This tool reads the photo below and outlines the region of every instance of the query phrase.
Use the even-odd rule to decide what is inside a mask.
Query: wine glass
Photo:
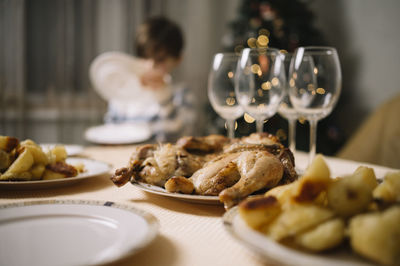
[[[315,157],[316,149],[316,142],[317,124],[319,120],[327,116],[331,113],[337,102],[341,92],[342,80],[341,69],[338,55],[336,49],[331,47],[325,47],[312,46],[308,47],[299,47],[295,52],[291,61],[289,73],[289,94],[290,100],[296,110],[300,116],[308,120],[310,125],[310,136],[309,165]]]
[[[294,155],[296,151],[296,125],[298,117],[298,114],[291,103],[289,97],[288,89],[290,84],[286,83],[285,88],[285,95],[280,104],[278,111],[279,114],[288,121],[289,133],[288,142],[288,146]],[[289,53],[281,54],[284,59],[285,74],[289,76],[289,70],[290,64],[293,54]],[[289,80],[289,78],[286,79]]]
[[[218,53],[213,57],[212,67],[210,71],[208,82],[208,96],[211,104],[214,109],[220,116],[226,120],[228,131],[228,137],[234,138],[235,124],[236,119],[243,115],[243,110],[236,100],[234,86],[234,80],[238,58],[240,57],[234,53]]]
[[[279,50],[272,48],[244,48],[238,62],[236,74],[235,87],[236,95],[239,102],[245,111],[255,118],[257,131],[259,133],[263,132],[263,125],[265,120],[271,117],[275,114],[284,95],[284,88],[286,81],[286,76],[284,72],[283,58],[281,56]]]

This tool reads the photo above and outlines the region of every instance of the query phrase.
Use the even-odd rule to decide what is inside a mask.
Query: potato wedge
[[[295,242],[302,247],[307,249],[311,251],[318,252],[327,250],[335,247],[339,245],[343,240],[345,236],[345,224],[343,220],[339,218],[329,220],[316,226],[316,227],[306,232],[295,237]]]
[[[271,196],[266,197],[262,196],[258,196],[253,198],[249,198],[243,201],[239,205],[239,213],[241,217],[245,220],[248,225],[254,229],[263,231],[261,230],[278,216],[281,211],[281,207],[279,201],[275,197]]]
[[[364,166],[360,166],[354,171],[353,175],[352,173],[353,178],[358,178],[362,180],[359,182],[363,182],[366,184],[370,187],[371,191],[377,187],[379,185],[378,184],[375,173],[373,169],[373,168],[368,167]]]
[[[336,179],[335,182],[330,185],[327,191],[328,201],[328,205],[338,214],[344,217],[348,217],[359,213],[367,209],[369,205],[372,201],[372,193],[370,185],[365,183],[362,178],[356,178],[352,176],[348,176]]]
[[[3,171],[7,169],[12,163],[12,159],[9,153],[5,152],[5,151],[0,149],[0,171]]]
[[[0,136],[0,150],[2,150],[6,152],[10,152],[19,145],[19,141],[17,138],[8,136]]]
[[[11,173],[17,174],[29,171],[29,170],[32,166],[34,162],[33,156],[29,150],[25,149],[17,158],[11,165],[4,174]]]
[[[50,151],[54,159],[55,160],[51,162],[62,162],[66,160],[67,158],[67,153],[64,146],[60,145],[57,145]]]
[[[330,172],[329,168],[321,154],[317,154],[311,164],[306,170],[303,176],[309,176],[325,180],[330,178]]]
[[[35,145],[26,145],[21,147],[25,147],[23,148],[28,149],[31,154],[32,154],[34,161],[35,164],[44,164],[44,165],[48,164],[48,158],[41,148],[39,146]]]
[[[296,183],[296,187],[293,194],[293,200],[300,203],[303,202],[312,202],[318,198],[321,192],[325,191],[331,182],[330,173],[329,169],[321,154],[318,154],[303,176]]]
[[[265,197],[272,196],[278,199],[278,200],[281,205],[285,205],[285,204],[290,202],[292,198],[293,194],[293,191],[296,187],[296,182],[292,182],[294,183],[291,183],[275,187],[271,189],[264,194]]]
[[[400,206],[393,206],[381,213],[379,212],[358,215],[351,219],[349,226],[350,242],[352,247],[356,252],[365,257],[371,259],[380,264],[391,265],[397,265],[400,261]]]
[[[287,237],[294,236],[312,228],[334,216],[334,212],[328,209],[318,206],[310,204],[293,204],[290,209],[284,211],[273,221],[269,227],[268,231],[268,235],[274,239],[279,241]]]
[[[373,197],[376,199],[382,200],[386,203],[391,203],[400,202],[400,172],[393,172],[386,174],[386,175],[383,182],[377,186],[373,192]]]
[[[32,175],[32,180],[39,180],[41,179],[43,174],[45,170],[45,165],[43,164],[36,164],[30,169],[31,177]]]

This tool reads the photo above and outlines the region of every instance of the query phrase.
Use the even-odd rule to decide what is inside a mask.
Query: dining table
[[[158,224],[158,234],[152,242],[140,251],[113,262],[112,265],[174,265],[178,266],[213,265],[276,265],[230,235],[224,225],[222,217],[226,211],[223,204],[186,201],[178,198],[151,193],[130,184],[118,187],[109,179],[116,169],[127,165],[130,157],[137,145],[97,145],[95,146],[86,146],[78,156],[108,163],[111,167],[109,172],[95,177],[86,179],[76,183],[55,188],[25,189],[0,189],[0,205],[41,200],[91,200],[111,202],[130,206],[144,211],[154,216]],[[326,156],[326,160],[333,174],[338,175],[351,173],[360,165],[373,166],[377,176],[383,176],[388,168]],[[308,157],[307,153],[299,151],[295,153],[297,169],[306,169]]]

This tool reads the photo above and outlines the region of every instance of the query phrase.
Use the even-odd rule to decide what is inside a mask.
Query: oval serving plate
[[[69,164],[74,165],[82,163],[84,166],[86,172],[81,173],[74,177],[50,180],[21,181],[0,181],[0,189],[17,190],[26,190],[39,189],[60,187],[74,184],[81,181],[86,179],[91,178],[105,174],[109,172],[112,168],[110,164],[103,162],[91,159],[83,158],[67,158],[66,161]]]
[[[157,235],[159,226],[156,218],[150,214],[132,207],[111,202],[72,200],[45,200],[12,204],[0,205],[0,233],[2,237],[2,242],[0,250],[0,265],[95,265],[112,263],[133,254],[149,245]]]
[[[209,204],[212,205],[222,204],[219,200],[219,196],[212,196],[194,195],[190,194],[172,193],[167,191],[163,188],[158,186],[152,185],[146,183],[140,182],[132,182],[131,184],[136,187],[144,191],[151,193],[160,195],[177,199],[193,203]]]

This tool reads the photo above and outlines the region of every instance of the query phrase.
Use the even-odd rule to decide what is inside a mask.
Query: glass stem
[[[263,131],[264,121],[263,119],[259,120],[261,119],[257,119],[256,122],[256,127],[257,133],[262,133]]]
[[[229,138],[234,138],[235,136],[234,132],[235,130],[235,120],[227,120],[226,123],[227,123],[228,135]]]
[[[310,128],[310,134],[309,153],[309,165],[311,164],[315,156],[316,152],[316,144],[317,126],[317,120],[313,119],[314,120],[309,120]]]
[[[289,128],[289,145],[288,145],[290,150],[291,150],[294,155],[296,151],[296,124],[297,120],[295,119],[290,119],[288,120]]]

